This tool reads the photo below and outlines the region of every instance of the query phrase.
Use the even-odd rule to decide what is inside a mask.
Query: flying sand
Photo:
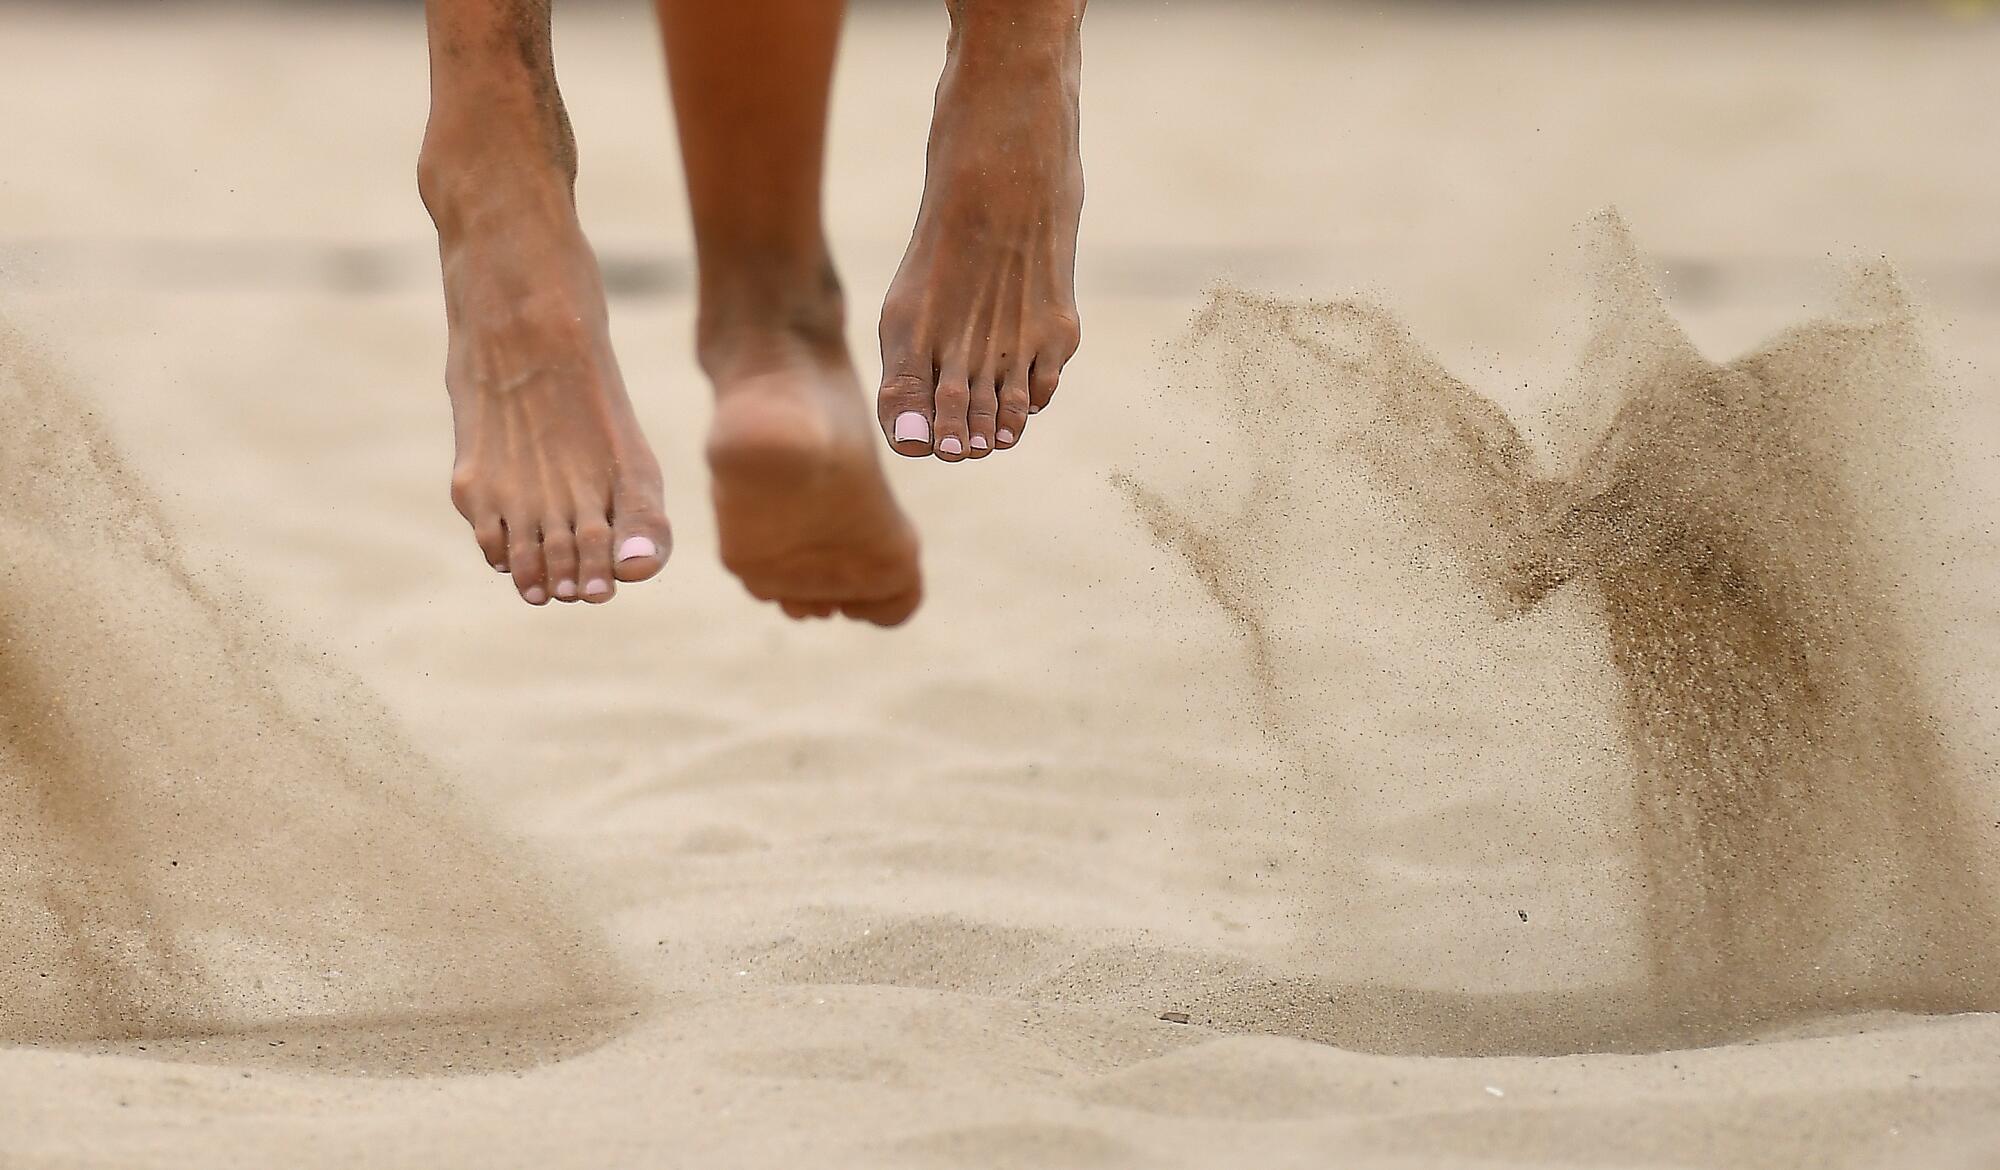
[[[1300,996],[1338,1005],[1316,1037],[1362,1047],[1473,1053],[1667,1047],[1714,1042],[1813,1017],[1867,1010],[1958,1012],[2000,1008],[2000,944],[1994,842],[1973,813],[1979,771],[1942,692],[1950,673],[1935,634],[1955,587],[1939,537],[1967,515],[1948,482],[1936,387],[1909,303],[1886,268],[1855,273],[1842,317],[1791,328],[1753,355],[1719,367],[1702,358],[1661,305],[1622,223],[1607,213],[1589,229],[1599,311],[1550,454],[1532,448],[1500,409],[1445,371],[1383,310],[1362,302],[1295,303],[1225,290],[1213,297],[1184,349],[1187,360],[1237,388],[1218,397],[1247,447],[1358,455],[1418,538],[1436,544],[1503,623],[1572,584],[1595,592],[1623,710],[1622,745],[1637,774],[1634,838],[1647,975],[1638,986],[1486,1000],[1345,986],[1334,971],[1278,997],[1265,1013],[1296,1018]],[[1318,734],[1273,658],[1298,582],[1283,568],[1323,539],[1301,528],[1324,490],[1304,468],[1283,467],[1236,485],[1243,502],[1176,503],[1135,475],[1120,479],[1157,535],[1178,550],[1250,640],[1266,728],[1298,749]]]
[[[251,604],[190,571],[153,497],[125,466],[96,420],[19,335],[0,323],[0,404],[11,423],[0,438],[0,914],[0,1042],[54,1044],[117,1040],[217,1060],[228,1054],[394,1072],[521,1065],[598,1040],[630,994],[593,929],[566,906],[542,869],[460,802],[443,773],[410,746],[380,703],[342,670],[271,629]]]

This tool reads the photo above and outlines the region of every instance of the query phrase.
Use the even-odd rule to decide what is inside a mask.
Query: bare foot
[[[882,475],[859,384],[838,331],[822,337],[806,330],[781,328],[737,333],[703,346],[704,363],[717,387],[716,414],[707,447],[719,524],[722,561],[757,599],[778,602],[791,618],[828,617],[836,612],[885,627],[901,624],[917,609],[922,591],[917,539]]]
[[[1071,1],[1030,5],[956,4],[948,60],[937,92],[924,196],[912,240],[885,303],[881,325],[884,376],[877,403],[880,426],[898,454],[956,462],[1015,445],[1030,415],[1048,404],[1081,336],[1073,287],[1074,261],[1084,190],[1078,135],[1081,4]]]
[[[618,583],[644,580],[659,572],[671,550],[671,533],[663,510],[661,473],[634,416],[610,345],[601,279],[571,207],[561,204],[439,218],[449,335],[446,381],[452,404],[456,447],[451,496],[493,568],[510,573],[521,598],[538,607],[552,600],[600,603],[611,599]]]

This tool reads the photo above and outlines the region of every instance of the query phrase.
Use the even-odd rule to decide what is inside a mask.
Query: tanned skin
[[[900,455],[977,458],[1020,442],[1028,415],[1046,406],[1079,338],[1072,269],[1083,190],[1077,136],[1081,0],[955,0],[918,225],[881,317],[884,374],[873,425],[844,337],[844,300],[823,230],[820,198],[829,89],[844,10],[843,0],[657,0],[693,216],[699,275],[698,355],[717,397],[707,448],[724,563],[753,594],[797,617],[843,615],[888,626],[906,620],[922,600],[917,538],[883,478],[874,437],[878,428]],[[576,148],[555,78],[547,0],[427,0],[433,102],[419,169],[420,191],[438,229],[450,336],[446,374],[457,442],[452,495],[487,557],[531,604],[609,601],[618,585],[653,577],[672,550],[658,466],[632,412],[609,341],[602,283],[575,211]]]

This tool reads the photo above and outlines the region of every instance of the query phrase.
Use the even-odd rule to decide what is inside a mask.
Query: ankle
[[[448,245],[493,226],[517,231],[523,224],[544,223],[559,227],[573,227],[576,221],[574,164],[544,150],[461,134],[440,126],[435,116],[426,132],[417,167],[418,192],[444,244]]]
[[[1081,29],[1087,0],[946,0],[952,29],[1009,28],[1020,34],[1073,33]]]
[[[987,63],[1026,66],[1042,63],[1057,67],[1070,65],[1079,57],[1084,3],[1080,0],[950,0],[949,60],[960,66]]]
[[[1074,103],[1080,84],[1082,61],[1080,26],[1052,22],[1041,26],[1027,21],[1012,25],[990,19],[955,21],[950,32],[939,97],[941,109],[954,104],[946,96],[964,87],[976,92],[996,87],[1007,93],[1051,89],[1068,93]]]
[[[697,353],[702,367],[712,378],[723,379],[747,360],[757,360],[777,347],[806,347],[816,351],[845,348],[845,310],[843,293],[831,261],[823,257],[814,265],[743,264],[726,275],[702,281],[697,329]]]

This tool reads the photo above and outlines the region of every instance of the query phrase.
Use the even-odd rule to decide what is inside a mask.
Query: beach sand
[[[0,446],[0,739],[0,1166],[1911,1167],[2000,1167],[1999,758],[2000,538],[1989,519],[2000,484],[2000,161],[1986,73],[2000,30],[1920,10],[1740,13],[1097,7],[1088,30],[1083,353],[1018,450],[969,466],[896,462],[892,475],[927,539],[928,606],[907,630],[793,624],[748,601],[715,563],[699,450],[708,407],[690,356],[687,234],[649,18],[634,5],[565,8],[556,46],[627,380],[664,462],[679,548],[665,576],[601,609],[529,610],[487,569],[445,497],[449,435],[434,258],[410,183],[425,94],[414,12],[10,8],[0,101],[16,111],[0,205],[0,393],[18,427]],[[941,13],[896,7],[856,13],[837,94],[829,212],[862,353],[915,203]]]

